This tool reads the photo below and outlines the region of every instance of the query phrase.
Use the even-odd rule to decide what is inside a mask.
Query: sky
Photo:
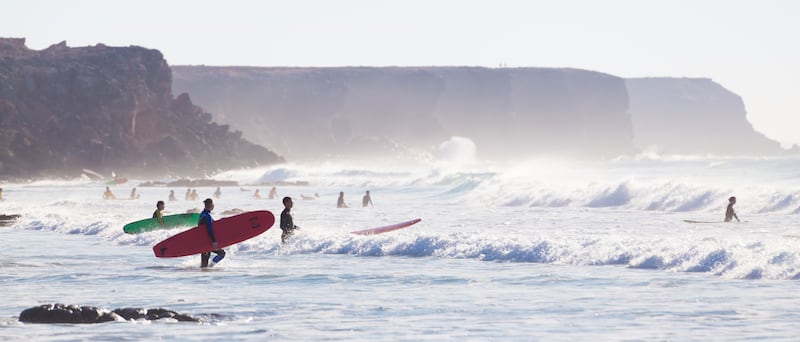
[[[800,141],[800,0],[503,0],[485,1],[463,0],[284,0],[172,1],[51,0],[0,0],[0,37],[26,38],[27,47],[39,50],[65,40],[70,47],[103,44],[114,46],[136,45],[160,50],[170,65],[269,66],[407,66],[568,67],[598,71],[622,77],[707,77],[744,98],[748,119],[758,131],[788,147]]]

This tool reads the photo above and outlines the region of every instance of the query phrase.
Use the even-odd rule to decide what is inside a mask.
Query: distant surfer
[[[725,222],[731,222],[734,218],[738,221],[736,222],[741,222],[736,214],[736,213],[733,207],[736,203],[736,198],[737,197],[733,196],[729,198],[729,203],[726,210],[725,218]]]
[[[260,193],[260,189],[256,189],[256,190],[253,196],[256,199],[262,199]]]
[[[343,192],[340,192],[337,201],[337,208],[346,208],[350,207],[344,202],[344,196]]]
[[[204,205],[204,209],[201,213],[199,218],[198,225],[205,225],[212,242],[212,251],[216,254],[209,264],[209,260],[211,252],[207,252],[201,253],[201,267],[203,268],[213,266],[224,258],[226,254],[226,252],[218,247],[218,243],[214,234],[213,227],[213,219],[210,213],[214,208],[214,204],[212,199],[208,198],[203,201]]]
[[[138,199],[139,197],[140,196],[136,193],[136,189],[137,188],[133,187],[130,194],[130,199]]]
[[[268,195],[268,198],[271,199],[276,199],[277,197],[277,192],[276,187],[273,186]]]
[[[105,192],[103,194],[103,199],[105,200],[109,200],[116,199],[116,197],[107,185]]]
[[[0,190],[0,201],[3,201],[4,200],[2,194],[3,189],[1,187]]]
[[[374,207],[373,203],[371,199],[370,192],[368,189],[362,199],[362,203],[363,207],[373,206]]]
[[[292,236],[295,229],[299,229],[299,226],[294,225],[291,210],[293,206],[293,202],[291,198],[287,196],[282,199],[285,209],[282,211],[280,219],[280,227],[282,231],[281,238],[282,243],[287,243],[288,238]]]
[[[170,190],[169,199],[169,201],[176,201],[176,199],[175,195],[174,190]]]
[[[191,200],[191,189],[189,188],[187,188],[185,195],[185,200]]]
[[[221,192],[220,187],[217,187],[216,190],[213,195],[214,198],[219,199],[221,198]]]
[[[165,226],[162,213],[165,207],[165,202],[161,200],[160,199],[157,203],[156,208],[157,208],[154,212],[152,217],[156,219],[158,219],[157,220],[161,226]]]
[[[197,200],[199,199],[199,195],[197,193],[196,189],[192,189],[190,196],[191,200]]]

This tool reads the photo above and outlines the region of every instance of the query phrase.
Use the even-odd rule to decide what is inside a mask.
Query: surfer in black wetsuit
[[[210,213],[214,208],[214,204],[212,199],[208,198],[203,201],[204,205],[204,209],[201,213],[199,218],[198,225],[205,225],[212,242],[212,251],[216,254],[209,265],[209,260],[211,252],[207,252],[201,253],[201,267],[206,267],[213,266],[224,258],[226,254],[224,250],[218,248],[218,243],[215,237],[213,229],[213,219]]]
[[[170,190],[169,199],[168,197],[169,201],[176,201],[176,199],[175,195],[174,190]]]
[[[281,214],[280,221],[280,227],[282,231],[281,237],[282,243],[287,243],[288,238],[292,236],[295,229],[299,229],[299,226],[294,225],[291,210],[293,206],[293,202],[291,197],[286,196],[288,197],[284,197],[282,201],[285,207]]]
[[[162,212],[164,210],[165,206],[165,202],[161,200],[160,199],[157,203],[157,208],[154,212],[152,217],[155,218],[159,222],[161,226],[165,225]]]
[[[734,217],[738,222],[741,222],[736,214],[734,208],[733,210],[733,205],[737,204],[736,203],[736,198],[737,197],[733,196],[729,198],[729,203],[726,210],[725,218],[725,222],[731,222]]]
[[[374,206],[371,199],[370,192],[371,191],[367,190],[365,195],[363,196],[362,201],[362,205],[363,207]]]

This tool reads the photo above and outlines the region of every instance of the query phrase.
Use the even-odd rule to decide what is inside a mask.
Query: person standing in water
[[[107,185],[105,192],[103,194],[103,199],[106,200],[116,199],[116,197]]]
[[[170,192],[168,200],[171,201],[176,201],[176,199],[175,195],[174,190],[170,190]]]
[[[280,227],[282,231],[281,238],[282,243],[286,243],[288,239],[292,236],[295,229],[299,229],[299,226],[294,225],[291,210],[293,206],[293,202],[291,198],[287,196],[283,198],[282,202],[283,202],[285,208],[282,212],[280,218]]]
[[[276,199],[277,197],[277,192],[276,187],[273,186],[270,191],[268,195],[268,198],[271,199]]]
[[[741,222],[738,217],[733,207],[736,203],[736,198],[737,197],[733,196],[729,198],[729,203],[726,210],[725,218],[725,222],[730,222],[735,218],[737,222]]]
[[[253,196],[255,200],[256,199],[261,199],[260,190],[261,189],[256,189],[256,190]]]
[[[138,199],[139,197],[139,196],[136,191],[136,189],[137,188],[133,187],[130,194],[130,199]]]
[[[217,187],[215,193],[214,191],[213,197],[217,199],[221,198],[221,192],[220,187]]]
[[[156,219],[160,224],[161,226],[165,226],[162,213],[165,207],[165,202],[161,200],[158,200],[156,208],[157,208],[154,212],[152,217]]]
[[[363,207],[374,206],[371,199],[370,192],[371,191],[367,190],[365,195],[363,196],[362,201],[362,205]]]
[[[344,201],[343,192],[340,192],[337,201],[337,208],[348,208],[348,207]]]
[[[214,234],[213,227],[213,219],[210,213],[214,208],[214,204],[212,199],[208,198],[203,201],[204,205],[204,209],[201,213],[199,218],[198,225],[205,225],[212,242],[212,252],[216,254],[209,264],[209,260],[211,252],[207,252],[201,253],[201,268],[210,267],[220,262],[225,256],[226,252],[218,247],[218,243]]]

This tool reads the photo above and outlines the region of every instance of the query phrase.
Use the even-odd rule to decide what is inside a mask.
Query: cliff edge
[[[113,171],[128,176],[200,176],[212,174],[218,170],[275,163],[283,160],[277,154],[243,139],[240,132],[230,130],[229,126],[212,122],[212,116],[193,104],[188,94],[172,96],[172,72],[159,51],[140,47],[110,47],[103,45],[71,48],[63,41],[39,52],[26,48],[24,39],[0,39],[0,177],[5,179],[79,175],[83,168],[105,173]]]
[[[708,154],[732,156],[751,155],[774,155],[788,152],[781,148],[780,143],[770,139],[754,129],[747,119],[745,106],[741,97],[710,79],[704,78],[638,78],[626,79],[626,84],[630,97],[630,110],[632,114],[634,133],[634,144],[637,148],[671,154]]]
[[[216,113],[221,121],[243,130],[245,137],[270,147],[294,160],[311,159],[330,156],[356,156],[369,157],[401,154],[410,151],[430,151],[454,136],[470,138],[476,145],[478,155],[485,159],[507,159],[545,155],[564,155],[584,157],[608,157],[632,152],[632,131],[624,79],[607,74],[579,69],[455,67],[373,67],[295,68],[173,66],[175,91],[190,93],[197,102]]]

